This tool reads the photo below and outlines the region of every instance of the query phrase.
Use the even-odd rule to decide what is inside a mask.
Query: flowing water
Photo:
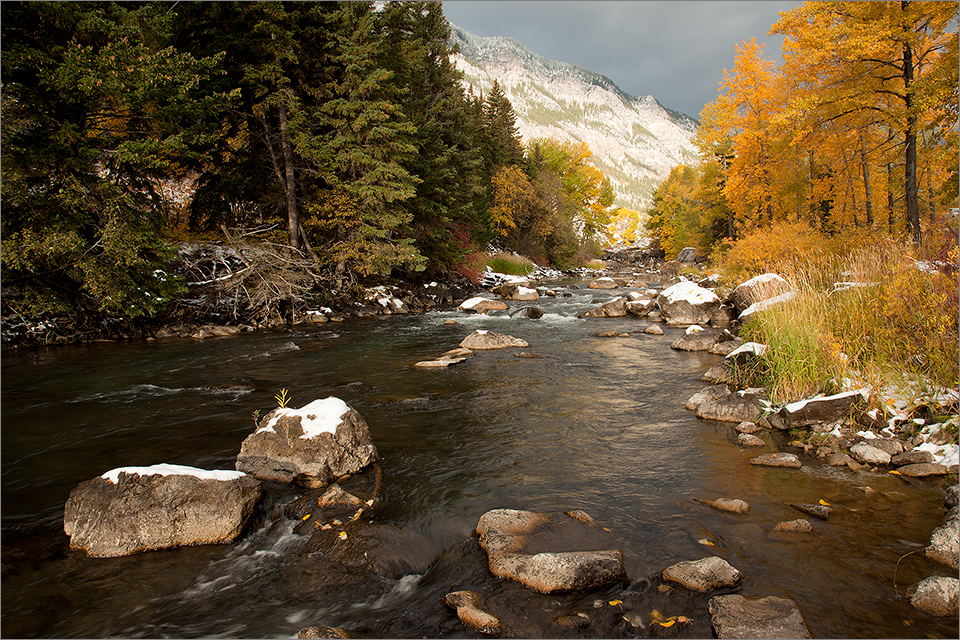
[[[755,467],[748,459],[786,444],[768,433],[766,449],[738,449],[733,424],[699,421],[682,407],[705,384],[697,380],[719,356],[674,351],[668,346],[681,329],[666,327],[665,337],[640,334],[648,322],[632,319],[577,319],[576,314],[610,295],[567,282],[569,296],[512,306],[536,305],[548,313],[540,320],[464,314],[454,310],[407,316],[391,316],[214,339],[95,344],[9,352],[2,359],[2,635],[6,637],[294,637],[305,625],[326,624],[380,637],[462,637],[471,635],[441,601],[444,593],[471,588],[488,594],[517,636],[710,637],[708,595],[659,588],[657,573],[675,562],[719,554],[744,574],[741,584],[721,592],[792,598],[814,637],[957,637],[957,621],[916,612],[902,598],[905,587],[929,575],[955,575],[951,570],[926,562],[921,551],[942,519],[945,483],[828,468],[805,456],[802,470]],[[294,518],[256,518],[253,528],[232,544],[165,550],[112,559],[92,559],[70,550],[62,526],[64,501],[76,485],[116,467],[169,463],[232,470],[241,443],[254,429],[253,411],[268,412],[279,389],[287,388],[295,408],[327,396],[339,396],[364,416],[380,454],[383,479],[379,506],[366,515],[417,539],[425,570],[394,579],[338,570],[305,548]],[[474,533],[480,515],[494,507],[546,511],[585,510],[616,536],[631,583],[582,593],[541,596],[489,575]],[[515,358],[518,348],[479,353],[449,369],[420,369],[412,365],[455,347],[471,330],[483,328],[524,338],[532,358]],[[771,532],[776,523],[804,516],[788,505],[821,499],[837,507],[827,522],[814,519],[813,533],[776,536]],[[741,498],[753,506],[746,515],[720,514],[695,499]],[[566,631],[549,620],[584,612],[594,621],[585,629]],[[654,614],[687,616],[689,622],[664,629],[648,622]],[[295,488],[267,492],[276,505],[297,498]],[[592,334],[611,328],[631,336],[599,339]]]

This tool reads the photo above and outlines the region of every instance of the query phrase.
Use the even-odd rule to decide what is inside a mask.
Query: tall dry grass
[[[878,389],[890,386],[923,390],[922,386],[958,387],[958,288],[956,243],[938,265],[916,261],[912,245],[890,239],[868,243],[841,255],[822,251],[802,254],[768,265],[788,279],[797,294],[792,300],[758,314],[741,331],[745,338],[770,345],[751,383],[769,385],[773,399],[782,403],[837,390],[838,381],[848,377]]]

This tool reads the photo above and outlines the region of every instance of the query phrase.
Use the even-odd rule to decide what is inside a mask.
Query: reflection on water
[[[182,340],[64,347],[5,354],[2,362],[3,635],[7,637],[289,637],[310,624],[331,624],[383,636],[463,636],[469,634],[439,599],[458,588],[485,591],[504,611],[515,634],[530,637],[556,634],[534,621],[589,610],[602,637],[650,635],[654,631],[594,605],[616,595],[642,619],[654,609],[691,618],[679,637],[711,635],[705,596],[657,590],[656,575],[671,563],[719,554],[746,575],[736,592],[751,596],[777,595],[795,599],[815,637],[956,637],[956,620],[940,620],[913,610],[899,596],[906,586],[929,575],[953,574],[924,560],[920,551],[943,518],[941,483],[835,470],[808,460],[800,471],[754,467],[747,461],[764,450],[740,450],[732,425],[697,421],[682,406],[704,384],[696,381],[718,356],[677,352],[667,347],[680,329],[661,337],[639,333],[648,323],[629,319],[579,320],[576,315],[608,293],[574,289],[572,297],[534,303],[548,313],[539,320],[442,312],[419,316],[391,317],[202,341]],[[334,394],[364,415],[383,460],[382,504],[370,517],[419,536],[434,556],[426,573],[393,580],[343,572],[317,553],[305,553],[293,520],[261,518],[259,526],[232,545],[176,549],[101,561],[68,551],[62,528],[63,503],[72,487],[113,467],[169,463],[232,469],[242,439],[254,429],[253,411],[268,412],[280,387],[289,389],[293,407]],[[482,512],[507,507],[546,511],[584,509],[617,537],[632,581],[626,596],[611,589],[543,598],[490,576],[472,532]],[[441,354],[479,327],[527,339],[532,358],[514,358],[515,349],[477,353],[463,364],[440,370],[414,368],[414,362]],[[776,523],[805,516],[788,505],[822,499],[837,508],[828,521],[814,521],[812,534],[773,535]],[[694,500],[736,496],[753,506],[747,515],[723,514]],[[596,339],[593,334],[606,328],[633,333],[629,338]],[[289,490],[270,498],[279,504],[298,495]]]

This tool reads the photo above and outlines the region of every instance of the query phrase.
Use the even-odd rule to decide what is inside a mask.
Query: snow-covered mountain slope
[[[496,79],[516,112],[518,128],[525,144],[536,138],[552,138],[586,143],[593,153],[592,163],[610,178],[619,205],[642,211],[650,204],[652,192],[677,164],[694,161],[698,155],[692,139],[698,123],[690,116],[664,108],[653,96],[634,97],[625,93],[609,78],[575,65],[546,59],[532,52],[515,40],[503,37],[479,37],[451,24],[451,43],[460,46],[460,53],[454,56],[455,65],[464,73],[464,85],[485,96]]]

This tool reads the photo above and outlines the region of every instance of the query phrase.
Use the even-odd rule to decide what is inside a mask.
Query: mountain
[[[593,153],[591,160],[610,180],[617,197],[617,204],[639,211],[645,210],[651,202],[652,192],[677,164],[695,161],[698,152],[692,141],[698,122],[689,116],[663,107],[653,96],[633,97],[623,91],[607,77],[572,64],[549,60],[532,52],[517,41],[506,37],[482,37],[471,34],[451,23],[451,44],[459,45],[460,53],[453,56],[454,63],[464,74],[464,86],[486,94],[496,79],[516,112],[518,128],[525,144],[535,138],[546,137],[586,143]]]

